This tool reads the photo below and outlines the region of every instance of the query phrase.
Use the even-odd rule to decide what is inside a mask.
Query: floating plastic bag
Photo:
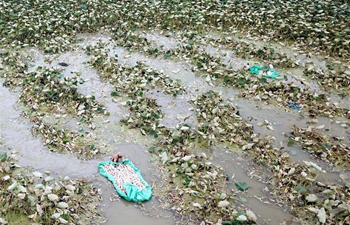
[[[264,77],[270,78],[274,79],[279,76],[279,73],[276,71],[272,69],[266,69],[268,70],[261,75]],[[265,68],[263,66],[259,66],[255,65],[251,67],[250,67],[249,71],[250,73],[255,75],[259,75],[259,72]]]

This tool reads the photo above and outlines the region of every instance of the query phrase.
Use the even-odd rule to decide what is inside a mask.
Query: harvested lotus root
[[[145,186],[139,178],[132,167],[130,165],[126,164],[121,164],[115,167],[114,166],[113,164],[111,164],[103,166],[104,171],[109,174],[113,176],[115,180],[116,186],[126,194],[127,194],[126,191],[122,185],[127,183],[136,185],[140,190],[144,189],[146,187]]]

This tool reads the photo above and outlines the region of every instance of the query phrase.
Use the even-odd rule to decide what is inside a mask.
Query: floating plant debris
[[[330,137],[324,134],[317,132],[316,129],[311,127],[307,128],[302,128],[294,126],[292,128],[292,136],[294,141],[302,146],[305,150],[309,151],[313,155],[325,161],[331,162],[334,166],[340,166],[346,168],[350,171],[350,146],[347,145],[341,142],[343,138],[339,137],[340,138],[334,137]]]
[[[60,62],[60,63],[57,64],[64,67],[68,67],[70,65],[64,62]]]
[[[63,76],[64,72],[74,67],[75,62],[59,58],[63,52],[72,51],[89,55],[86,64],[96,70],[101,81],[113,87],[106,95],[125,108],[117,123],[125,129],[136,129],[146,138],[150,140],[149,153],[163,179],[161,190],[156,194],[163,207],[171,211],[186,224],[257,224],[264,215],[257,216],[247,205],[240,205],[236,200],[236,189],[229,190],[230,180],[222,167],[205,154],[203,149],[214,152],[216,146],[239,149],[247,159],[264,169],[259,180],[267,184],[266,195],[277,206],[287,206],[296,221],[305,224],[350,224],[349,184],[322,182],[318,179],[329,171],[321,166],[324,162],[330,167],[349,172],[349,149],[346,143],[350,114],[349,103],[339,104],[349,96],[350,18],[349,4],[345,1],[290,1],[286,0],[276,1],[197,1],[195,5],[190,1],[97,1],[67,0],[62,2],[49,0],[0,1],[0,78],[3,87],[19,93],[19,102],[23,117],[28,118],[32,126],[32,134],[40,136],[47,149],[63,154],[70,151],[76,157],[90,158],[102,155],[98,138],[94,139],[92,130],[101,128],[94,125],[102,116],[107,122],[110,114],[105,105],[98,101],[94,95],[83,95],[77,90],[80,84],[94,81],[84,80],[78,72],[73,76]],[[99,216],[87,202],[96,203],[97,190],[90,190],[90,195],[86,194],[87,187],[85,181],[59,180],[39,172],[27,173],[10,163],[10,156],[1,152],[1,181],[3,206],[0,211],[0,224],[11,223],[9,214],[23,214],[27,223],[64,224],[89,223],[88,217]],[[255,102],[262,107],[275,107],[303,117],[311,117],[307,129],[294,125],[291,134],[281,141],[290,148],[300,146],[322,163],[315,161],[294,162],[283,147],[277,148],[273,136],[261,137],[254,126],[244,119],[231,96],[222,95],[221,90],[235,90],[238,98]],[[167,115],[156,96],[150,92],[160,92],[173,100],[188,99],[195,122],[179,119],[174,127],[161,124]],[[177,63],[193,73],[196,79],[208,83],[209,90],[184,82],[175,75],[181,70],[175,67],[174,74],[153,68],[153,60]],[[243,67],[248,61],[253,65],[266,65],[270,61],[281,75],[274,80],[249,74]],[[335,117],[342,120],[343,136],[326,135],[321,128],[313,127],[320,116],[327,117],[333,123]],[[78,131],[60,126],[61,121],[49,124],[44,118],[55,115],[77,119],[79,125],[91,128],[88,132],[81,126]],[[23,52],[34,49],[46,53],[47,66],[32,67],[37,59],[35,53],[24,56]],[[79,37],[82,33],[97,34],[108,38],[97,40]],[[267,122],[259,124],[277,135],[279,127]],[[250,191],[246,182],[235,182],[239,191]],[[151,61],[133,60],[135,53],[139,55]],[[121,47],[126,55],[113,53]],[[128,65],[120,62],[134,62]]]
[[[91,188],[89,183],[85,180],[75,180],[68,177],[64,178],[54,178],[44,175],[44,179],[37,175],[40,172],[35,172],[31,173],[30,169],[23,167],[13,169],[12,165],[15,161],[10,156],[7,159],[0,162],[0,174],[1,178],[0,183],[0,197],[2,205],[0,215],[0,220],[2,224],[11,224],[11,214],[16,212],[17,216],[25,218],[25,223],[38,223],[42,224],[69,223],[78,224],[85,223],[90,223],[91,219],[97,222],[105,219],[101,216],[101,212],[97,207],[100,200],[100,195],[97,189]],[[7,154],[2,152],[0,155]]]

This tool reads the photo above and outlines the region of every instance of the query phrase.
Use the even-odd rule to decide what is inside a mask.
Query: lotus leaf
[[[317,216],[319,220],[321,223],[325,223],[326,221],[326,212],[324,208],[320,208],[322,209],[318,210]]]
[[[224,201],[220,201],[218,204],[218,207],[225,207],[229,206],[229,202],[225,200]]]
[[[257,217],[251,210],[247,209],[246,211],[246,215],[249,220],[256,222],[257,221]]]
[[[60,198],[55,194],[48,194],[47,196],[50,201],[56,201]]]
[[[36,171],[32,173],[34,174],[33,175],[38,178],[41,178],[43,176],[42,173]]]
[[[59,202],[57,205],[58,207],[63,209],[68,208],[68,204],[65,202]]]
[[[306,198],[307,201],[310,202],[315,202],[317,200],[317,196],[314,194],[309,194]]]
[[[55,213],[50,217],[53,219],[57,219],[62,215],[59,213]]]
[[[23,199],[27,196],[26,195],[25,193],[19,193],[17,196],[18,198]]]
[[[7,189],[9,191],[13,191],[18,185],[18,184],[16,181],[12,183]]]
[[[240,221],[244,222],[242,221],[247,221],[247,217],[244,215],[239,215],[236,219],[236,220]]]
[[[7,153],[0,153],[0,158],[1,162],[5,162],[7,159]]]

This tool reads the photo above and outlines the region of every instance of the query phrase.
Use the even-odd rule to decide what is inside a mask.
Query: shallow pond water
[[[260,170],[254,163],[247,161],[247,158],[243,155],[237,152],[229,152],[219,148],[215,148],[213,155],[213,162],[221,165],[229,177],[228,186],[232,189],[236,190],[235,183],[238,182],[246,182],[250,188],[246,191],[237,193],[237,203],[243,207],[251,208],[257,215],[259,224],[281,224],[285,222],[292,224],[292,216],[287,211],[287,207],[277,205],[269,199],[265,192],[266,189],[268,189],[268,185],[263,183],[261,178],[256,172]]]
[[[62,68],[64,77],[78,74],[86,81],[78,87],[79,94],[88,95],[95,95],[97,101],[103,103],[110,114],[106,117],[98,116],[93,120],[94,130],[70,117],[58,118],[53,115],[47,115],[47,121],[51,123],[58,123],[63,127],[78,131],[83,128],[88,131],[90,137],[102,143],[101,150],[106,156],[86,161],[78,159],[73,155],[50,152],[39,137],[34,137],[31,133],[31,123],[20,116],[22,106],[18,103],[19,91],[10,91],[1,85],[0,104],[2,108],[0,125],[1,129],[0,134],[1,140],[7,147],[18,151],[19,165],[31,167],[35,170],[47,170],[60,175],[78,178],[86,178],[92,181],[94,185],[102,191],[102,201],[101,206],[107,219],[106,225],[119,224],[175,224],[178,220],[169,212],[162,210],[159,206],[159,199],[153,198],[143,205],[151,216],[145,216],[136,204],[127,202],[118,197],[110,182],[98,174],[97,165],[99,161],[107,161],[112,153],[119,151],[132,161],[142,172],[143,177],[150,183],[158,181],[158,177],[153,173],[156,169],[152,163],[147,148],[152,143],[152,139],[143,136],[137,131],[121,126],[119,122],[128,111],[121,106],[122,99],[116,99],[109,95],[114,86],[100,80],[96,71],[87,65],[89,58],[80,47],[93,44],[99,40],[108,41],[108,37],[101,35],[79,35],[85,40],[78,45],[77,50],[59,55],[46,55],[35,49],[26,50],[22,53],[33,58],[31,70],[35,70],[36,66],[59,67],[58,63],[63,62],[68,63],[68,67]],[[168,75],[172,78],[181,80],[181,84],[186,87],[188,93],[174,98],[151,89],[146,95],[156,99],[165,115],[162,123],[169,127],[173,127],[178,123],[186,118],[192,125],[197,123],[195,116],[188,101],[197,95],[212,89],[222,92],[226,99],[232,99],[240,111],[240,115],[254,126],[255,132],[263,136],[270,135],[275,138],[274,145],[278,147],[284,147],[294,161],[300,162],[304,160],[316,162],[327,170],[327,164],[319,162],[307,153],[297,146],[288,147],[286,136],[290,131],[293,124],[304,128],[309,118],[304,117],[301,112],[293,110],[284,110],[272,105],[267,105],[262,102],[237,98],[237,90],[225,87],[213,87],[202,77],[197,77],[191,70],[191,66],[189,62],[148,57],[140,53],[134,53],[112,45],[108,45],[110,56],[118,55],[118,63],[133,67],[137,61],[141,61],[152,68]],[[292,216],[284,206],[274,204],[263,191],[267,186],[255,175],[256,165],[241,155],[240,150],[232,152],[220,147],[213,147],[211,154],[213,163],[222,167],[232,179],[228,184],[233,190],[235,181],[246,181],[251,188],[247,192],[238,194],[239,204],[251,209],[258,217],[258,223],[276,225],[285,223],[292,224]],[[347,130],[328,118],[318,118],[318,125],[326,125],[327,129],[322,132],[337,136],[342,136],[346,135]],[[238,69],[245,61],[236,58],[226,51],[219,50],[213,47],[208,47],[202,50],[212,54],[225,54],[225,63],[230,63]],[[146,34],[147,37],[168,48],[176,47],[176,40],[153,34]],[[338,173],[328,172],[319,178],[322,181],[341,183]],[[274,129],[269,131],[265,126],[259,127],[258,123],[264,122],[266,119]],[[299,83],[298,79],[291,78],[292,82]],[[345,139],[347,145],[350,139]],[[292,73],[286,75],[293,77]],[[320,87],[315,87],[315,92]]]
[[[21,111],[16,109],[18,94],[15,92],[11,92],[6,88],[0,87],[1,92],[0,99],[0,105],[5,108],[1,109],[0,132],[1,141],[6,147],[11,149],[11,152],[17,152],[16,157],[20,166],[28,166],[34,170],[43,171],[50,171],[53,176],[68,176],[72,178],[84,178],[90,180],[94,186],[102,191],[102,201],[101,206],[105,214],[108,219],[105,224],[109,225],[113,224],[117,221],[126,224],[130,223],[163,224],[171,225],[175,223],[170,214],[160,208],[156,208],[151,216],[143,216],[140,209],[134,206],[134,204],[121,199],[116,193],[111,183],[106,179],[98,174],[97,164],[101,161],[109,161],[110,155],[98,159],[94,159],[86,161],[77,159],[74,155],[50,152],[48,148],[41,142],[40,138],[33,136],[30,131],[31,125],[29,121],[20,117]],[[132,142],[126,138],[115,138],[115,143],[111,142],[110,145],[113,149],[112,152],[119,151],[128,158],[132,159],[133,163],[140,169],[145,180],[150,181],[157,179],[153,174],[148,152],[138,144]],[[157,199],[153,199],[146,203],[146,207],[151,206],[156,204]]]

